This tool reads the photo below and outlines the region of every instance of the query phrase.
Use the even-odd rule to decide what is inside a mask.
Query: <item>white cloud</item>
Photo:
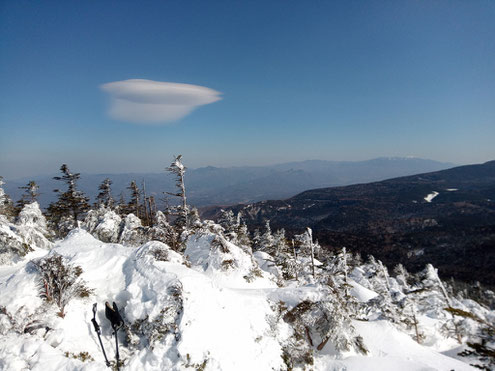
[[[130,79],[128,80],[112,82],[101,85],[101,89],[108,93],[111,98],[110,107],[108,112],[111,117],[117,120],[135,123],[150,124],[161,124],[178,120],[192,112],[196,107],[212,103],[222,99],[219,92],[209,88],[195,85],[156,81],[140,79]]]

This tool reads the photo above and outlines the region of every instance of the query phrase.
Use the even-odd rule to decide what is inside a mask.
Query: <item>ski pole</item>
[[[117,332],[119,328],[116,328],[114,332],[115,336],[116,350],[116,359],[117,371],[119,371],[119,354],[118,341]]]
[[[113,308],[107,301],[105,304],[105,316],[111,323],[112,328],[114,331],[116,347],[116,356],[117,370],[119,370],[119,359],[118,338],[118,330],[123,326],[123,321],[121,316],[118,310],[118,308],[115,302],[113,302]]]
[[[110,367],[110,363],[108,360],[101,338],[101,329],[99,325],[96,320],[97,303],[94,303],[93,306],[93,319],[90,321],[93,323],[95,331],[97,334],[100,344],[105,360],[106,366],[109,367]]]

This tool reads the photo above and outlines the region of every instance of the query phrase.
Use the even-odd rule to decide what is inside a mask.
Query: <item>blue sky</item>
[[[415,156],[463,164],[495,160],[495,2],[490,1],[86,1],[16,1],[0,2],[0,175],[9,178],[57,172],[62,162],[79,172],[161,171],[175,154],[182,153],[189,167],[207,166],[258,165],[305,159],[360,160],[383,156]],[[115,119],[109,113],[111,97],[101,85],[131,79],[138,79],[196,85],[221,93],[221,100],[199,106],[181,119],[162,123],[132,123]]]

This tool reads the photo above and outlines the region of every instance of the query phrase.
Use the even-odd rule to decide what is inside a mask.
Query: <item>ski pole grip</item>
[[[95,332],[99,333],[100,332],[100,328],[96,320],[94,318],[90,321],[92,322],[94,326]]]
[[[93,319],[90,321],[92,322],[94,326],[95,332],[99,333],[100,332],[100,328],[96,320],[97,304],[98,303],[94,303],[93,306],[92,310],[93,312]]]

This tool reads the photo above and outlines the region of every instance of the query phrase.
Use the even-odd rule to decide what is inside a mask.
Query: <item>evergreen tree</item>
[[[252,253],[251,242],[249,235],[249,232],[247,226],[243,221],[239,226],[237,234],[237,242],[240,247],[246,248],[248,249],[250,253]]]
[[[311,260],[311,267],[313,278],[316,276],[314,259],[315,245],[313,241],[312,232],[311,228],[307,227],[305,233],[295,236],[296,240],[300,242],[300,253],[307,256],[310,256]]]
[[[237,239],[237,232],[239,227],[238,220],[235,216],[232,210],[221,210],[221,214],[219,219],[219,223],[224,229],[224,233],[228,240],[236,245]]]
[[[5,183],[2,176],[0,176],[0,207],[2,207],[5,203],[6,196],[5,192],[2,187]]]
[[[128,213],[132,213],[139,218],[141,216],[140,213],[140,203],[141,193],[135,181],[133,180],[127,188],[131,191],[131,198],[127,208]]]
[[[80,177],[80,173],[71,173],[67,165],[63,164],[60,169],[63,175],[54,177],[53,179],[66,183],[67,189],[64,193],[58,189],[55,189],[54,192],[58,193],[58,200],[50,204],[48,208],[48,213],[52,222],[57,225],[63,220],[67,220],[68,224],[66,227],[60,229],[62,233],[67,232],[76,225],[78,220],[90,207],[88,203],[89,199],[82,192],[77,189],[77,182]]]
[[[17,207],[20,211],[26,204],[36,202],[39,195],[39,191],[38,193],[39,187],[35,181],[31,180],[26,186],[20,187],[18,188],[24,190],[24,193],[21,198],[17,203]]]
[[[124,193],[125,192],[121,192],[119,196],[119,199],[116,208],[116,212],[122,217],[123,217],[128,214],[128,206],[125,200]]]
[[[0,176],[0,213],[1,215],[5,215],[8,219],[13,219],[15,215],[15,212],[13,204],[9,196],[5,193],[3,188],[2,187],[5,182],[3,181],[3,177]]]
[[[265,231],[261,237],[260,244],[260,248],[261,250],[273,255],[275,244],[275,240],[272,234],[270,224],[270,220],[265,221]]]
[[[289,246],[288,246],[285,234],[285,229],[281,229],[276,231],[273,235],[273,239],[274,253],[275,257],[282,254],[286,255],[289,251]]]
[[[255,229],[254,233],[253,234],[252,242],[253,246],[253,250],[260,250],[261,246],[261,234],[259,229]]]
[[[187,223],[187,228],[192,231],[198,230],[201,226],[201,222],[198,209],[194,207],[195,208],[191,208],[188,214]]]
[[[350,270],[349,269],[349,262],[352,261],[352,255],[343,247],[340,251],[329,260],[328,265],[328,269],[330,274],[335,280],[337,284],[343,288],[344,297],[346,300],[350,298],[349,290],[353,287],[349,283],[348,275]]]
[[[275,232],[273,236],[274,244],[273,255],[276,265],[280,268],[283,278],[287,280],[293,279],[297,279],[298,263],[295,255],[293,252],[293,248],[289,247],[286,238],[284,229],[280,229]]]
[[[175,225],[179,230],[183,231],[187,224],[188,209],[186,196],[186,192],[184,180],[184,176],[186,171],[186,167],[182,163],[182,155],[177,155],[174,159],[169,167],[166,168],[167,171],[175,175],[176,179],[176,186],[178,189],[177,193],[166,192],[167,194],[172,196],[179,197],[181,201],[180,205],[175,207],[175,213],[177,217],[175,221]]]
[[[399,263],[398,265],[394,267],[394,273],[397,281],[403,292],[406,293],[409,291],[409,281],[411,280],[411,276],[403,265]]]
[[[102,206],[111,209],[114,207],[115,202],[113,198],[111,192],[111,188],[112,182],[109,178],[105,178],[98,188],[100,192],[97,196],[96,201],[97,206],[101,207]]]

